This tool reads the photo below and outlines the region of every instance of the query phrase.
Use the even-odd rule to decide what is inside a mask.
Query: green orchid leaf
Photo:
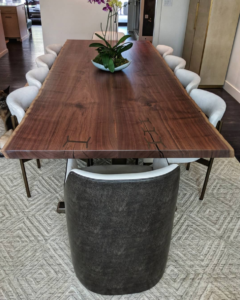
[[[102,61],[105,68],[109,68],[109,60],[110,60],[108,55],[101,55]]]
[[[98,47],[102,48],[100,47],[107,48],[106,46],[100,43],[93,43],[88,46],[90,47],[97,47],[100,48]]]
[[[120,52],[121,54],[121,50],[125,48],[125,47],[129,45],[133,45],[133,43],[127,42],[129,43],[125,43],[119,46],[115,49],[113,49],[117,52],[118,56]]]
[[[130,35],[126,35],[124,36],[123,36],[113,48],[115,48],[122,43],[126,41],[125,40],[129,38],[130,37],[132,36]]]
[[[114,73],[115,69],[113,60],[111,57],[109,60],[108,67],[111,73]]]
[[[108,55],[110,57],[114,58],[116,56],[116,52],[114,51],[111,50],[113,49],[106,48],[102,48],[101,50],[100,48],[98,52],[102,55]]]
[[[115,50],[119,48],[121,48],[127,45],[132,44],[134,43],[130,42],[127,42],[125,43],[124,43],[120,45],[117,46]]]
[[[99,35],[100,34],[95,33],[95,35],[104,41],[109,48],[112,48],[110,44],[108,43],[106,39]]]
[[[133,44],[134,43],[129,43],[131,44],[126,45],[120,49],[118,51],[118,55],[132,48]]]
[[[132,47],[134,45],[131,43],[126,43],[124,44],[120,46],[119,45],[117,49],[115,49],[117,54],[117,57],[120,57],[122,52],[126,51]]]

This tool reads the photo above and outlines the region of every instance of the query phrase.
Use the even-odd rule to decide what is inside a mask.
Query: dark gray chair
[[[76,160],[68,160],[65,188],[65,200],[68,231],[73,264],[77,277],[84,286],[93,292],[106,295],[121,295],[141,292],[151,288],[158,283],[164,273],[168,255],[178,192],[180,172],[178,165],[162,166],[163,161],[155,159],[153,167],[128,165],[104,166],[93,166],[80,170],[76,169]]]

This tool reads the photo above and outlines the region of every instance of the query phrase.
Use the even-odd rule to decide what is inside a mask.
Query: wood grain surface
[[[134,42],[134,47],[123,55],[133,62],[126,70],[112,74],[96,69],[90,61],[96,56],[96,51],[88,45],[93,41],[73,40],[68,40],[65,44],[55,62],[39,94],[28,110],[22,122],[15,131],[12,137],[3,150],[4,155],[9,158],[126,158],[163,157],[229,157],[234,156],[234,151],[231,147],[208,121],[205,116],[186,92],[160,55],[149,42]]]

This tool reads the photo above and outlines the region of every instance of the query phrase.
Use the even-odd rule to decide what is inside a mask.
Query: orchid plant
[[[117,33],[116,31],[116,37],[111,39],[112,41],[109,40],[109,31],[111,33],[113,23],[117,29],[117,25],[118,13],[121,8],[129,4],[123,6],[121,1],[116,0],[112,0],[109,2],[105,3],[105,0],[88,0],[90,3],[105,4],[103,8],[104,11],[108,12],[107,22],[105,32],[103,29],[101,24],[102,35],[95,33],[96,36],[106,43],[104,44],[97,42],[90,44],[90,47],[96,47],[98,54],[94,61],[95,62],[101,64],[112,73],[116,70],[114,68],[122,65],[128,63],[128,60],[122,57],[122,53],[133,47],[133,43],[129,42],[124,42],[131,36],[127,35],[123,36],[118,42]],[[117,41],[114,46],[114,40]],[[110,31],[108,30],[110,26]]]

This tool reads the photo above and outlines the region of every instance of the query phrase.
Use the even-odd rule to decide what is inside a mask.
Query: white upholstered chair
[[[172,171],[172,170],[176,169],[177,165],[166,165],[161,159],[155,158],[157,159],[153,159],[154,163],[153,167],[147,166],[125,165],[97,165],[86,167],[83,169],[78,169],[78,167],[76,159],[68,159],[67,164],[65,179],[66,181],[70,172],[73,171],[77,174],[84,174],[88,177],[93,179],[104,180],[116,180],[145,179],[154,177],[161,176]]]
[[[106,36],[106,40],[112,40],[115,36],[116,33],[111,31],[107,31]],[[102,40],[97,36],[95,35],[97,34],[103,37],[103,33],[100,31],[96,32],[93,35],[92,40]],[[117,39],[120,40],[124,35],[124,33],[120,32],[118,32],[118,36]],[[104,33],[105,35],[105,32]]]
[[[221,132],[222,124],[222,118],[226,110],[226,104],[223,99],[216,95],[212,93],[203,90],[195,89],[189,94],[202,111],[208,118],[210,123],[215,127]],[[160,159],[159,164],[160,162],[164,166],[167,162],[170,164],[178,164],[187,163],[187,170],[189,170],[191,162],[197,162],[208,167],[205,179],[200,198],[200,200],[203,200],[207,186],[212,167],[214,161],[213,157],[208,160],[201,158],[169,158],[167,159]],[[144,159],[145,164],[149,163],[153,163],[153,159]]]
[[[50,70],[56,58],[56,56],[52,54],[47,54],[40,56],[36,58],[36,63],[38,67],[46,67]]]
[[[43,83],[47,76],[49,72],[49,69],[46,67],[41,67],[34,69],[30,71],[26,74],[26,79],[29,86],[35,86],[39,89],[41,88]]]
[[[30,106],[32,102],[36,97],[39,91],[38,87],[32,86],[27,86],[29,87],[25,87],[18,89],[8,95],[7,99],[7,103],[12,116],[16,116],[19,125],[22,120],[25,114],[26,109]]]
[[[17,125],[21,122],[25,114],[25,112],[32,102],[36,97],[39,91],[39,89],[35,86],[30,86],[18,89],[8,95],[7,99],[7,103],[12,116],[13,129],[14,128],[15,129]],[[30,161],[25,159],[20,159],[20,163],[22,171],[24,181],[27,195],[29,197],[31,197],[30,191],[27,178],[24,162]],[[37,159],[37,165],[39,169],[41,166],[40,161],[41,160]]]
[[[49,54],[53,54],[56,58],[57,57],[61,50],[62,46],[63,45],[57,44],[50,44],[52,45],[48,45],[46,48],[46,52]]]
[[[174,51],[173,48],[165,45],[157,45],[157,47],[156,48],[163,58],[164,58],[168,55],[171,55],[173,52]]]
[[[186,61],[182,58],[177,56],[172,55],[168,55],[164,57],[165,60],[168,65],[174,73],[179,69],[184,69],[186,65]]]
[[[201,79],[199,75],[191,71],[182,69],[178,69],[175,73],[176,76],[186,90],[189,95],[193,89],[197,89],[201,81]]]

